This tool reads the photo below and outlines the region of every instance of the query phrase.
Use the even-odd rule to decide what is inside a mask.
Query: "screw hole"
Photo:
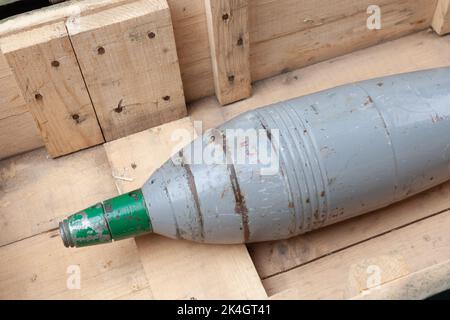
[[[237,42],[238,47],[239,46],[242,46],[243,44],[243,39],[241,38],[239,38]]]
[[[97,52],[99,55],[103,55],[105,52],[105,48],[101,46],[97,48]]]
[[[231,83],[233,83],[235,79],[235,76],[234,75],[230,75],[229,77],[228,75],[228,81]]]
[[[73,120],[78,121],[80,117],[79,116],[78,114],[73,114],[72,117]]]
[[[222,19],[225,21],[229,19],[229,15],[230,14],[226,13],[222,15]]]
[[[56,68],[60,66],[60,65],[59,61],[54,60],[54,61],[51,62],[51,66]]]
[[[36,93],[35,95],[35,99],[39,101],[43,99],[43,97],[40,93]]]
[[[170,100],[170,96],[166,95],[168,96],[165,96],[164,95],[163,100],[168,101]]]
[[[152,39],[155,38],[156,34],[153,32],[149,32],[148,34],[148,38]]]

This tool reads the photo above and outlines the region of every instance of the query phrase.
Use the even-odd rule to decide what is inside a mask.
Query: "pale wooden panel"
[[[204,0],[168,0],[169,5],[171,12],[181,72],[186,100],[191,101],[214,94],[214,90],[212,66],[208,38]]]
[[[359,295],[351,299],[357,300],[403,300],[407,299],[422,300],[450,289],[450,260],[445,261],[392,281],[380,286],[365,290]]]
[[[0,166],[0,230],[0,246],[44,232],[57,227],[60,220],[70,214],[78,211],[107,198],[114,197],[117,193],[104,149],[100,146],[83,151],[57,159],[49,159],[44,149],[41,149],[1,161]]]
[[[76,18],[76,17],[101,11],[102,10],[120,5],[126,2],[137,1],[135,0],[71,0],[59,4],[20,14],[11,18],[2,20],[0,22],[0,36],[10,35],[19,32],[21,32],[45,25],[63,21],[70,17]]]
[[[43,145],[39,132],[18,87],[14,76],[2,52],[0,50],[0,142],[0,159],[37,148]]]
[[[75,56],[65,27],[63,23],[58,23],[0,39],[0,45],[7,61],[12,69],[23,96],[37,124],[46,147],[50,155],[54,157],[80,150],[104,142],[103,137],[99,126]]]
[[[245,246],[241,245],[227,246],[197,244],[192,242],[182,241],[177,241],[155,235],[150,235],[137,238],[137,243],[143,265],[149,280],[149,287],[155,298],[160,299],[207,299],[228,298],[232,299],[265,298],[265,292]],[[167,160],[173,154],[179,150],[174,145],[181,145],[190,141],[171,140],[175,129],[181,130],[193,138],[195,133],[192,123],[187,118],[174,122],[105,144],[106,151],[120,192],[127,192],[139,187],[147,180],[151,173]]]
[[[436,32],[440,35],[443,35],[447,33],[450,33],[450,0],[438,0],[438,2],[434,16],[432,22],[432,26]]]
[[[147,129],[186,116],[186,110],[182,85],[169,8],[165,0],[149,1],[141,0],[80,18],[76,23],[67,24],[72,43],[75,51],[105,138],[108,141]]]
[[[375,286],[384,284],[445,261],[450,259],[450,235],[447,228],[450,223],[450,211],[445,212],[354,246],[308,264],[266,279],[263,283],[269,295],[281,294],[282,298],[299,299],[345,299],[354,297],[366,290]]]
[[[44,146],[38,129],[30,112],[26,111],[27,112],[9,116],[0,120],[0,159],[1,159],[38,148]]]
[[[133,239],[126,240],[111,244],[102,246],[73,249],[68,249],[64,247],[57,231],[51,231],[0,248],[0,299],[110,299],[133,296],[139,294],[147,287],[148,283]],[[68,266],[79,266],[81,278],[80,289],[68,289],[67,282],[70,276]],[[143,298],[152,298],[151,292],[144,291],[145,295],[139,296]]]
[[[215,92],[219,102],[223,105],[228,104],[251,96],[251,81],[250,74],[248,20],[248,0],[205,0],[206,13],[210,46],[214,77]]]
[[[366,21],[369,16],[366,12],[368,6],[374,1],[368,0],[357,1],[351,0],[332,1],[298,1],[296,5],[292,5],[292,0],[281,0],[279,1],[265,1],[261,4],[257,1],[252,2],[265,8],[259,8],[260,16],[251,18],[250,31],[252,36],[265,23],[264,31],[270,28],[277,32],[274,37],[260,41],[251,41],[250,53],[252,76],[253,81],[263,79],[283,71],[295,69],[377,44],[384,41],[397,38],[412,32],[424,29],[430,25],[436,4],[436,0],[404,0],[398,1],[386,0],[376,1],[381,9],[382,25],[380,30],[368,30]],[[306,15],[300,13],[303,8],[302,4],[308,5],[310,14]],[[267,22],[262,17],[272,13],[272,18]],[[305,23],[311,25],[303,30]],[[291,14],[285,14],[286,10],[291,10]],[[279,23],[282,27],[278,28]]]

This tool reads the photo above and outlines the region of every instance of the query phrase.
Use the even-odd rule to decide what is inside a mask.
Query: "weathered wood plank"
[[[100,124],[106,140],[109,141],[184,117],[187,113],[178,62],[169,9],[165,0],[156,1],[137,1],[94,14],[81,17],[76,23],[67,23],[70,36]]]
[[[445,34],[450,33],[450,0],[439,0],[434,15],[432,22],[432,26],[435,31],[440,35],[444,35]]]
[[[111,299],[134,296],[141,293],[149,285],[145,275],[134,240],[130,239],[104,246],[73,249],[67,249],[63,245],[57,231],[51,231],[0,248],[0,299]],[[80,275],[80,285],[79,289],[75,286],[74,272]],[[152,298],[151,292],[145,291],[141,298]]]
[[[44,142],[50,155],[56,157],[86,148],[104,142],[103,137],[85,85],[65,27],[61,22],[0,39],[1,49],[13,72],[23,96],[37,124]]]
[[[185,241],[176,241],[156,235],[147,235],[136,239],[139,252],[149,283],[149,287],[156,299],[216,299],[220,298],[241,299],[254,299],[265,298],[266,294],[245,246],[241,245],[226,246],[212,245],[206,245]],[[152,173],[173,154],[178,151],[177,145],[181,147],[180,142],[189,143],[189,140],[183,141],[173,140],[172,135],[176,129],[179,133],[184,132],[187,137],[196,137],[191,120],[187,118],[104,144],[106,149],[113,173],[117,180],[117,185],[120,192],[127,192],[140,187]]]
[[[214,81],[216,96],[221,104],[225,105],[251,96],[250,60],[249,59],[250,45],[248,29],[248,0],[205,0],[205,4],[209,39],[214,77]]]

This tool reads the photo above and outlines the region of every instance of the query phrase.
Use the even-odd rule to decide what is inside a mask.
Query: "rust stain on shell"
[[[203,218],[201,210],[199,198],[197,189],[195,184],[195,180],[191,169],[189,164],[183,164],[183,168],[185,169],[187,176],[187,182],[194,200],[196,208],[197,213],[197,217],[199,221],[200,229],[200,234],[201,240],[204,240],[204,227]]]

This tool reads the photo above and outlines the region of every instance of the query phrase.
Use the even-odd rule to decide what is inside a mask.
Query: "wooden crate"
[[[407,36],[399,36],[416,30],[412,23],[409,31],[379,35],[374,39],[355,37],[354,44],[341,45],[336,39],[333,49],[323,45],[308,53],[318,61],[340,55],[335,58],[259,81],[253,80],[281,72],[279,66],[292,63],[291,69],[313,63],[299,53],[295,61],[277,56],[298,51],[294,49],[271,55],[273,64],[256,67],[252,61],[258,47],[274,41],[274,47],[289,44],[285,37],[307,40],[309,34],[323,28],[320,24],[298,34],[286,32],[289,19],[274,20],[278,12],[289,13],[286,7],[270,7],[273,1],[248,1],[250,45],[250,73],[253,81],[252,96],[224,107],[211,95],[220,83],[214,84],[210,50],[206,50],[210,78],[196,79],[210,84],[211,88],[195,97],[211,96],[188,103],[189,117],[172,122],[57,159],[48,159],[46,150],[42,148],[6,159],[0,162],[0,298],[19,298],[184,299],[228,298],[255,299],[316,299],[423,298],[450,287],[450,182],[385,209],[287,240],[248,245],[218,246],[171,240],[152,235],[96,247],[73,249],[64,248],[56,230],[58,221],[68,214],[101,200],[138,187],[148,175],[169,157],[174,143],[169,137],[174,128],[183,128],[198,136],[193,127],[193,120],[203,120],[204,129],[216,126],[247,110],[351,82],[392,74],[450,65],[450,36],[440,37],[431,30],[419,31]],[[202,33],[188,30],[187,26],[205,25],[206,43],[208,29],[203,2],[180,1],[169,1],[173,24],[185,94],[193,84],[188,78],[200,70],[186,66],[200,65],[201,57],[188,56],[180,52],[193,53],[194,46],[201,46]],[[21,116],[30,116],[23,99],[8,88],[7,100],[15,103],[14,110],[0,107],[6,116],[1,121],[15,119],[10,128],[18,127]],[[308,16],[335,30],[337,22],[345,24],[346,18],[330,9],[322,17],[311,7]],[[81,288],[73,290],[66,288],[71,266],[79,266],[81,271]],[[372,289],[370,279],[373,265],[381,270],[381,285]],[[285,1],[298,12],[307,12],[309,1]],[[15,28],[30,31],[24,23],[13,25],[1,25],[13,35]],[[368,46],[393,36],[399,39],[342,55],[355,49]],[[411,1],[390,1],[398,6],[411,4]],[[275,27],[267,21],[281,21],[287,25]],[[263,40],[263,34],[270,31],[273,37],[267,41]],[[0,69],[7,77],[12,77],[9,68]],[[27,127],[22,125],[20,133],[33,132]],[[428,26],[435,11],[429,9]],[[183,35],[184,45],[180,45],[180,31]],[[305,11],[294,5],[301,2]],[[331,12],[341,18],[329,18]],[[6,136],[0,133],[2,146]],[[177,34],[177,23],[183,25]],[[53,16],[51,23],[59,23]],[[253,28],[258,25],[260,34]]]

